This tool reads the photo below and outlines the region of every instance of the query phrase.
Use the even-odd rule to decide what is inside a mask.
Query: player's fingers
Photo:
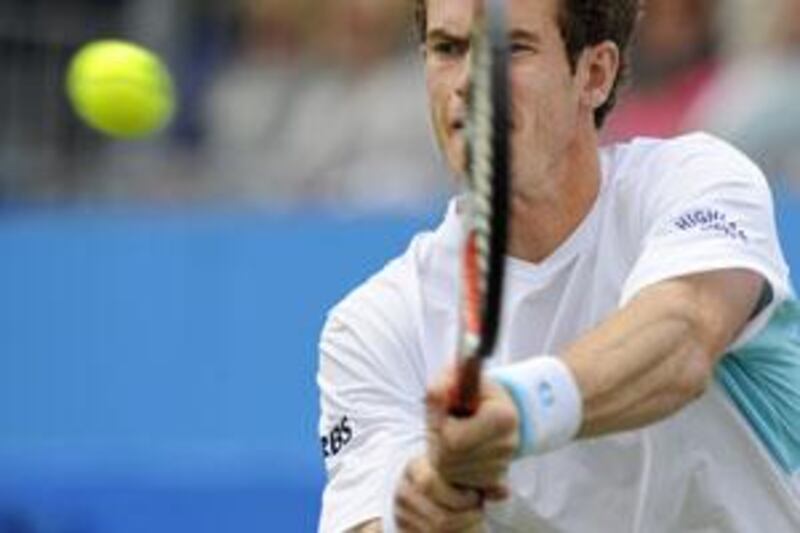
[[[411,514],[407,510],[397,507],[395,508],[395,522],[397,526],[397,530],[402,533],[425,533],[425,524],[421,517]]]
[[[466,489],[458,489],[446,483],[430,464],[425,456],[410,463],[405,472],[405,478],[406,482],[433,498],[438,504],[451,511],[464,511],[481,508],[481,496],[477,491]]]
[[[459,532],[460,533],[486,533],[487,531],[484,521],[482,521],[469,527]]]
[[[438,425],[430,422],[438,422],[443,420],[448,416],[448,412],[450,405],[450,400],[453,389],[455,386],[455,369],[451,368],[429,387],[427,391],[425,400],[427,409],[429,427],[438,427]]]
[[[465,464],[478,465],[488,461],[500,460],[510,464],[513,459],[519,445],[516,434],[500,435],[494,438],[463,452],[455,452],[442,447],[439,448],[439,454],[435,459],[435,463],[436,468],[443,472],[452,466],[456,466]]]
[[[436,435],[441,432],[442,427],[448,418],[449,398],[453,380],[449,377],[449,373],[446,373],[428,389],[425,400],[426,406],[426,419],[428,431]]]
[[[471,453],[489,443],[498,443],[503,446],[510,447],[512,454],[518,438],[517,433],[518,421],[515,407],[511,404],[490,401],[481,404],[474,416],[467,418],[448,417],[439,424],[439,437],[441,453],[446,454],[464,455]]]
[[[484,485],[487,480],[499,480],[504,477],[513,460],[517,445],[515,440],[509,440],[489,443],[466,454],[440,454],[433,463],[443,479],[450,483],[463,482],[463,476],[471,476],[475,473],[484,473],[481,477]]]
[[[461,532],[479,522],[482,516],[480,511],[476,510],[461,512],[452,512],[441,507],[414,487],[407,483],[402,483],[396,494],[395,505],[395,520],[402,531],[417,531],[425,533],[438,533]]]
[[[452,445],[447,443],[447,439],[429,448],[432,464],[445,480],[452,483],[456,473],[468,472],[492,469],[492,473],[486,473],[491,477],[505,472],[513,460],[518,444],[516,436],[500,436],[495,439],[490,440],[465,451],[460,451]]]
[[[430,530],[431,521],[435,518],[431,509],[432,504],[413,487],[406,480],[399,484],[395,495],[394,510],[396,522],[400,531],[411,533],[414,532],[424,533]]]
[[[447,407],[451,392],[457,383],[458,369],[457,364],[451,364],[428,388],[426,399],[444,408]]]
[[[472,531],[483,531],[484,516],[482,511],[477,510],[469,511],[451,514],[447,521],[443,526],[442,531],[450,533],[462,533]]]
[[[510,497],[511,493],[509,486],[505,483],[501,483],[496,485],[482,490],[482,493],[486,501],[497,502],[504,501]]]
[[[482,501],[481,494],[476,490],[456,488],[439,479],[430,486],[430,494],[433,499],[449,511],[460,512],[480,509]]]
[[[397,531],[404,533],[427,533],[427,527],[422,517],[411,514],[401,509],[397,509],[395,515],[395,522],[397,526]]]
[[[494,461],[486,461],[478,465],[465,464],[452,468],[446,472],[442,472],[443,478],[449,483],[459,487],[464,487],[483,490],[502,482],[506,478],[508,470],[508,464],[504,461],[496,460]]]

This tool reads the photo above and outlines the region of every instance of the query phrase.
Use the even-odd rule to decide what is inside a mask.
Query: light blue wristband
[[[524,386],[503,374],[489,372],[490,377],[506,389],[514,402],[518,415],[519,425],[518,429],[520,442],[515,454],[516,459],[535,453],[535,448],[536,438],[535,429],[532,423],[533,419],[529,409],[530,401],[529,395]]]
[[[569,367],[559,358],[551,356],[539,356],[522,362],[489,370],[488,375],[504,388],[512,398],[518,413],[520,442],[517,452],[517,457],[543,453],[557,449],[571,442],[579,431],[582,420],[582,399],[580,391]]]

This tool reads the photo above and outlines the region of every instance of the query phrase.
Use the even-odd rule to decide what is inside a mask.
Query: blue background
[[[297,214],[217,209],[74,208],[6,210],[0,217],[0,533],[110,533],[312,531],[316,526],[324,477],[316,433],[316,343],[326,310],[361,280],[404,249],[412,233],[434,224],[438,216],[344,216],[333,213]],[[791,263],[800,269],[800,209],[784,205],[780,212],[782,238]]]

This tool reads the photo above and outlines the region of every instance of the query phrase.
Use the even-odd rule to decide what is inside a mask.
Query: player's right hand
[[[435,470],[452,486],[479,490],[487,500],[501,501],[509,497],[510,493],[507,481],[507,474],[520,441],[519,418],[513,399],[503,387],[487,377],[482,378],[476,412],[468,417],[455,417],[450,412],[450,401],[457,378],[457,369],[453,366],[435,383],[429,388],[426,400],[427,413],[428,455]]]
[[[395,518],[399,531],[405,533],[432,533],[461,532],[478,533],[484,531],[483,522],[482,497],[477,491],[466,489],[458,489],[446,483],[433,468],[427,456],[421,456],[409,462],[404,471],[395,493]]]

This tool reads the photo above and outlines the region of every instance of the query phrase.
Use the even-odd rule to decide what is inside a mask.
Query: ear
[[[619,48],[611,41],[605,41],[599,44],[585,49],[580,59],[579,67],[579,79],[581,83],[581,102],[593,111],[605,104],[611,93],[620,68],[621,61]]]

